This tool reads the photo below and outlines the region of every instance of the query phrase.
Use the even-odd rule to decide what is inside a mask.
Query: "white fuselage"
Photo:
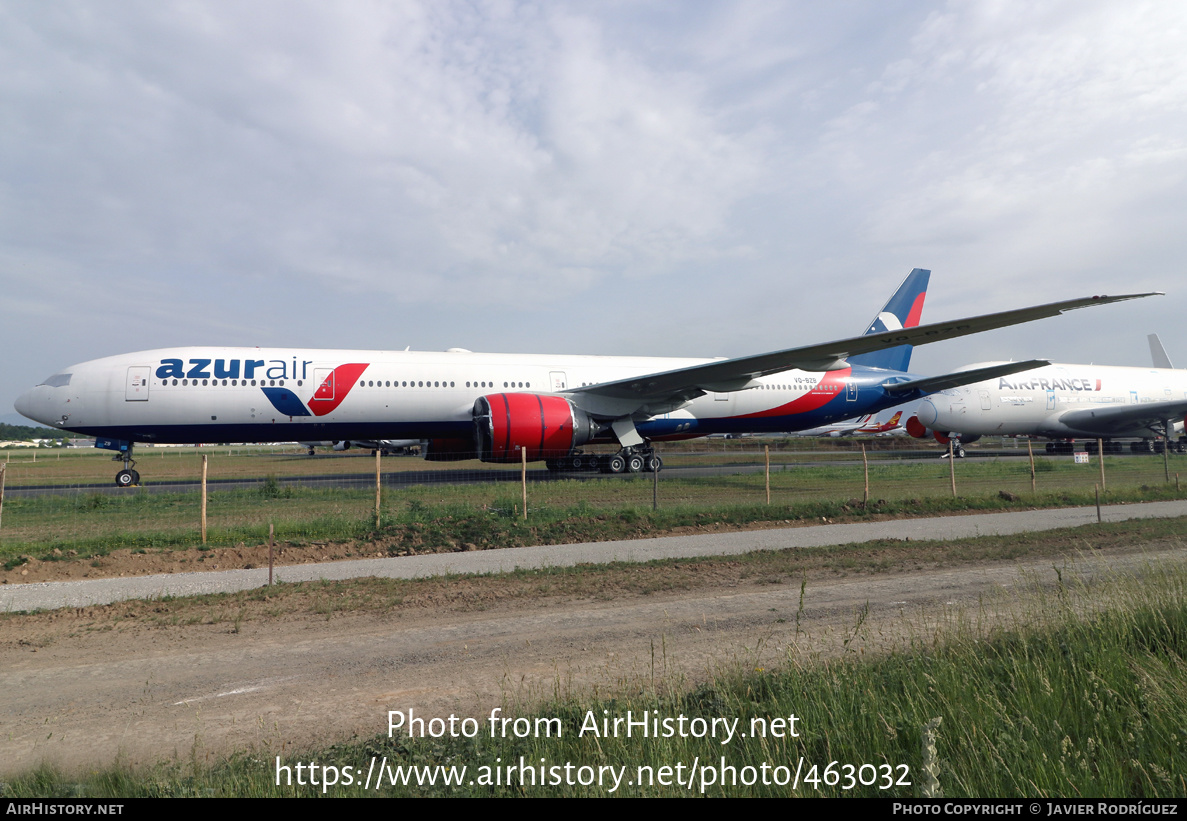
[[[435,352],[191,347],[146,351],[89,361],[63,370],[20,397],[16,409],[27,417],[69,431],[144,442],[300,441],[406,438],[470,438],[476,398],[505,391],[560,395],[581,387],[710,362],[706,359],[502,354],[461,351]],[[885,396],[864,377],[859,401],[857,368],[828,372],[788,371],[754,380],[754,387],[742,391],[710,392],[639,423],[649,437],[700,435],[721,430],[780,430],[847,418],[886,406]]]
[[[922,400],[917,413],[920,422],[929,429],[969,435],[1028,435],[1055,438],[1154,435],[1146,419],[1158,419],[1170,405],[1187,400],[1187,371],[1166,369],[1060,364],[945,391]],[[1183,415],[1180,411],[1172,416],[1181,428]]]

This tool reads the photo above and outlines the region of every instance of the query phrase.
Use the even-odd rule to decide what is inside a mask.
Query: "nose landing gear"
[[[130,443],[127,450],[112,457],[112,461],[122,461],[124,464],[124,469],[119,471],[116,475],[115,482],[116,486],[123,488],[136,486],[140,485],[141,478],[139,472],[134,469],[135,462],[131,457],[132,447]]]
[[[138,486],[141,480],[140,474],[134,469],[135,463],[132,457],[134,443],[126,440],[109,439],[101,437],[96,440],[95,447],[103,449],[113,450],[118,452],[112,457],[112,461],[123,462],[124,468],[116,474],[115,481],[116,486],[122,488]]]
[[[116,486],[120,488],[138,486],[140,483],[140,474],[134,469],[128,468],[117,472],[115,482]],[[135,465],[134,461],[128,464]]]

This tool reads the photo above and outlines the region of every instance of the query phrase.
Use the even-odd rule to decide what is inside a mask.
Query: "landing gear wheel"
[[[117,473],[115,481],[116,486],[121,488],[132,487],[138,483],[139,477],[135,471],[129,470],[122,470]]]
[[[659,472],[662,468],[662,458],[656,455],[652,455],[646,459],[645,469],[649,472]]]
[[[962,445],[957,444],[954,449],[954,453],[957,458],[965,458],[966,453]]]
[[[622,454],[614,454],[606,459],[605,468],[605,472],[613,474],[620,474],[625,470],[627,465],[626,460]]]
[[[644,466],[644,460],[642,456],[638,454],[630,454],[626,459],[626,469],[631,473],[638,473],[642,471]]]

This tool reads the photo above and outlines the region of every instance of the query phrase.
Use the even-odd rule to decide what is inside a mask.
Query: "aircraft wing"
[[[1159,430],[1166,420],[1182,420],[1187,414],[1187,399],[1143,403],[1102,408],[1068,411],[1059,416],[1059,423],[1072,429],[1103,436],[1140,435],[1144,432]]]
[[[1070,310],[1156,295],[1160,292],[1115,296],[1094,296],[944,322],[863,335],[826,343],[719,361],[573,389],[566,392],[577,402],[598,414],[599,406],[614,414],[632,412],[642,407],[684,402],[710,392],[727,392],[747,388],[754,378],[793,369],[818,372],[846,368],[846,357],[908,345],[922,345],[1059,315]]]
[[[1049,360],[1027,360],[955,372],[939,376],[924,378],[884,385],[884,389],[889,393],[911,393],[915,391],[928,394],[987,380],[995,379],[1015,373],[1051,365]]]

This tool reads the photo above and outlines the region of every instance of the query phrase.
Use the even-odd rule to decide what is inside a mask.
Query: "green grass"
[[[438,551],[635,538],[690,527],[832,520],[860,520],[877,514],[894,516],[1093,504],[1100,471],[1065,460],[1047,462],[1034,494],[1026,461],[981,459],[956,464],[958,497],[953,498],[947,462],[875,463],[870,468],[871,502],[864,504],[861,465],[818,464],[771,471],[771,504],[767,506],[762,472],[683,478],[678,470],[661,474],[658,492],[659,510],[651,510],[653,487],[650,475],[543,481],[529,485],[529,518],[524,522],[518,483],[497,482],[457,485],[385,485],[380,529],[375,529],[373,488],[321,488],[283,485],[269,458],[255,464],[266,469],[253,489],[214,489],[208,494],[207,545],[263,544],[272,523],[278,539],[296,542],[383,539],[391,552],[414,550]],[[122,548],[188,549],[199,543],[199,492],[160,494],[133,490],[117,494],[91,492],[6,498],[0,535],[0,561],[27,554],[47,560],[91,556]],[[1110,503],[1182,498],[1176,484],[1163,482],[1160,460],[1117,457],[1105,461],[1109,483],[1103,501]]]

